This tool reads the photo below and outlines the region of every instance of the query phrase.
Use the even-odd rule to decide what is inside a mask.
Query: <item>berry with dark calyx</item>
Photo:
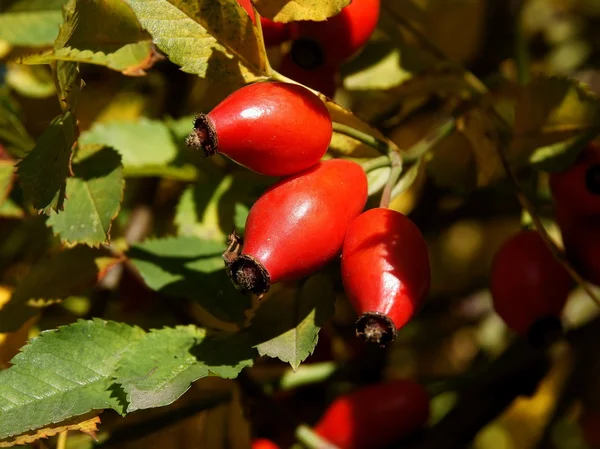
[[[264,438],[260,438],[252,441],[252,449],[280,449],[278,448],[280,447],[270,440]]]
[[[585,279],[594,284],[600,286],[600,216],[578,217],[572,215],[571,211],[560,205],[556,209],[556,218],[562,234],[565,251],[570,262]]]
[[[365,341],[385,345],[395,338],[397,330],[406,324],[419,308],[429,291],[431,274],[427,245],[418,227],[409,219],[402,214],[393,210],[382,208],[376,208],[364,212],[351,224],[347,232],[342,252],[341,267],[343,284],[347,295],[359,317],[356,326],[357,335]]]
[[[333,98],[336,90],[336,79],[338,72],[337,67],[333,67],[323,64],[310,68],[303,67],[297,64],[293,58],[290,52],[283,56],[279,70],[280,73],[304,85],[320,92],[328,97]]]
[[[428,422],[430,410],[430,398],[425,388],[416,382],[406,379],[367,386],[353,392],[337,398],[328,408],[314,429],[316,433],[341,449],[375,449],[384,448],[397,441],[421,429]]]
[[[291,34],[292,40],[309,40],[319,45],[321,51],[324,55],[324,59],[331,65],[338,65],[357,53],[366,43],[376,28],[379,17],[380,0],[353,0],[350,4],[342,9],[340,13],[322,22],[310,21],[301,21],[290,23]]]
[[[600,214],[600,146],[591,144],[581,153],[577,161],[568,169],[562,172],[558,172],[550,174],[550,185],[553,196],[557,204],[568,210],[574,215],[580,217],[584,217]]]
[[[268,47],[280,45],[290,39],[290,29],[288,23],[275,22],[264,17],[261,17],[261,24],[265,46]],[[253,8],[250,0],[238,0],[238,2],[246,11],[254,23],[256,23]]]
[[[522,336],[528,336],[532,342],[544,344],[559,331],[561,313],[574,283],[566,269],[556,260],[538,232],[531,230],[525,230],[514,235],[505,242],[494,256],[491,269],[490,286],[495,310],[508,326]]]
[[[327,151],[332,135],[332,123],[330,115],[323,102],[309,90],[299,85],[277,82],[260,82],[243,87],[226,98],[207,114],[199,114],[196,118],[193,130],[185,141],[191,149],[202,150],[208,157],[220,152],[237,163],[258,173],[270,176],[285,176],[300,172],[316,164]]]
[[[271,284],[282,281],[299,279],[311,275],[335,258],[340,252],[348,226],[363,210],[367,197],[367,178],[360,165],[352,161],[337,159],[322,162],[301,173],[284,179],[269,188],[253,205],[247,218],[243,243],[232,240],[230,247],[223,257],[230,277],[240,290],[262,295],[268,291]]]

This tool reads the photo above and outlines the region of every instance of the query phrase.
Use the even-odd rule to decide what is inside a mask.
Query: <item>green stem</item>
[[[402,176],[392,190],[390,202],[410,188],[416,179],[419,173],[421,166],[423,162],[423,158],[419,158],[409,169],[404,172]]]
[[[389,156],[385,155],[370,159],[367,161],[361,164],[365,173],[367,173],[376,169],[390,166],[391,162]]]
[[[403,167],[403,163],[402,158],[397,152],[391,152],[390,155],[391,162],[392,162],[390,175],[386,184],[383,191],[381,198],[379,207],[384,208],[388,208],[391,200],[392,191],[394,187],[398,181],[402,172]]]
[[[252,4],[254,14],[255,24],[258,32],[260,44],[260,50],[265,56],[265,71],[268,76],[272,76],[274,72],[266,55],[266,47],[262,27],[261,16],[254,5]]]
[[[456,122],[453,116],[448,116],[441,119],[431,128],[427,134],[402,155],[406,161],[415,161],[419,159],[427,152],[455,130]]]
[[[294,372],[288,372],[282,376],[279,384],[280,390],[290,390],[302,386],[318,383],[324,381],[334,373],[337,367],[334,362],[324,362],[320,363],[302,365]]]
[[[517,69],[517,74],[519,85],[525,85],[529,83],[531,78],[530,65],[530,59],[528,51],[527,44],[523,31],[522,18],[522,1],[520,5],[519,5],[515,15],[515,37],[514,44],[515,58]]]
[[[342,123],[333,122],[333,128],[334,132],[345,135],[354,139],[377,150],[383,154],[386,155],[391,152],[389,145],[384,141],[377,138],[369,134],[347,125],[341,124]]]
[[[295,436],[297,440],[301,442],[303,445],[309,449],[340,449],[314,432],[311,428],[306,425],[301,425],[296,428]]]

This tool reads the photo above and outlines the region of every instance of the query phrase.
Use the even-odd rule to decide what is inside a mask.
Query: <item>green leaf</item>
[[[66,0],[21,0],[12,4],[10,7],[0,14],[0,39],[7,42],[12,45],[32,47],[52,45],[58,34],[60,25],[63,21],[62,7]]]
[[[238,232],[242,235],[244,234],[246,221],[249,213],[249,208],[245,204],[236,202],[235,204],[234,221],[235,227]]]
[[[17,286],[10,300],[0,311],[0,333],[16,331],[28,318],[35,315],[39,312],[39,308],[78,293],[88,287],[93,285],[104,276],[108,269],[120,261],[106,250],[102,249],[94,249],[84,246],[78,246],[71,249],[67,249],[57,254],[38,261],[22,279]]]
[[[288,22],[304,20],[317,21],[323,21],[330,17],[337,15],[342,9],[350,4],[350,0],[297,0],[293,1],[285,0],[254,0],[257,9],[262,16],[278,22]]]
[[[152,36],[154,42],[174,63],[182,67],[183,71],[212,79],[228,79],[239,78],[247,82],[253,81],[264,74],[266,66],[266,55],[261,47],[256,28],[252,24],[250,17],[236,1],[226,0],[199,0],[192,2],[181,0],[124,0],[132,8],[141,24]]]
[[[256,354],[247,341],[236,334],[229,334],[218,337],[207,337],[205,331],[194,326],[181,326],[170,329],[153,330],[140,340],[120,364],[116,374],[116,380],[127,394],[127,412],[168,405],[172,403],[188,390],[192,382],[200,378],[215,374],[228,378],[236,377],[243,368],[251,365]]]
[[[66,193],[67,197],[64,209],[61,213],[52,212],[47,222],[64,243],[82,243],[93,246],[108,242],[111,224],[119,211],[125,185],[120,155],[111,148],[96,145],[89,145],[80,147],[73,164],[74,177],[67,179]]]
[[[54,77],[59,90],[58,94],[59,100],[65,109],[72,111],[76,108],[77,102],[82,89],[85,84],[81,78],[78,64],[73,62],[58,61],[54,67]]]
[[[69,111],[54,119],[46,130],[41,136],[32,151],[23,159],[17,163],[17,175],[26,201],[31,202],[34,208],[41,210],[48,215],[51,210],[62,210],[64,204],[67,178],[71,175],[71,162],[72,152],[77,140],[77,131],[76,120]]]
[[[0,153],[0,206],[6,201],[11,190],[15,179],[14,172],[14,166],[13,161],[9,160],[2,160]]]
[[[79,321],[75,324],[44,332],[38,337],[33,339],[11,362],[14,366],[0,372],[0,440],[86,413],[92,410],[111,408],[122,414],[127,409],[120,394],[113,386],[113,377],[119,361],[144,333],[141,329],[123,324],[96,319],[92,321]]]
[[[154,240],[148,240],[131,248],[128,254],[147,285],[154,290],[169,296],[186,298],[195,301],[217,318],[230,322],[243,323],[245,319],[244,311],[251,307],[251,298],[237,292],[225,272],[222,254],[225,249],[225,243],[190,237],[177,237]]]
[[[308,279],[300,290],[292,289],[285,289],[269,297],[260,307],[252,322],[251,333],[259,354],[277,358],[290,364],[294,370],[313,352],[318,340],[318,332],[323,325],[334,313],[333,301],[334,297],[333,285],[325,275],[317,275]]]
[[[27,64],[46,64],[56,60],[79,62],[101,65],[128,75],[140,76],[145,74],[145,70],[150,68],[159,57],[154,50],[150,36],[141,29],[131,9],[122,0],[71,0],[66,7],[66,18],[52,50],[23,57],[20,62]]]
[[[112,147],[121,154],[126,177],[131,174],[136,175],[151,176],[151,175],[171,177],[178,179],[188,180],[195,177],[195,169],[184,161],[167,125],[160,121],[142,118],[134,122],[119,122],[95,123],[90,130],[83,132],[80,138],[80,144],[94,144]]]
[[[12,99],[7,88],[0,86],[0,140],[5,151],[14,158],[20,158],[25,156],[34,146],[35,142],[28,133],[21,121],[17,103]]]
[[[10,198],[6,199],[0,206],[0,217],[11,218],[23,218],[25,214],[24,210],[14,201]]]
[[[32,66],[26,66],[21,64],[7,63],[6,83],[20,95],[32,98],[48,98],[55,94],[55,88],[50,71],[46,67]]]
[[[507,155],[510,161],[517,165],[526,164],[530,156],[536,149],[564,142],[599,126],[600,122],[600,105],[597,98],[582,84],[569,78],[538,76],[529,84],[522,87],[518,94],[515,109],[514,137]],[[565,149],[570,146],[566,144]]]

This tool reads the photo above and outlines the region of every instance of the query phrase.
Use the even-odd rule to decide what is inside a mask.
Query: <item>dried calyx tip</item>
[[[270,278],[269,274],[263,265],[251,256],[243,254],[241,254],[232,261],[229,266],[230,276],[232,281],[240,290],[258,295],[262,297],[270,288]]]
[[[527,337],[532,345],[537,348],[546,348],[561,338],[563,334],[563,327],[560,318],[551,315],[539,319],[530,326]]]
[[[206,114],[198,114],[194,121],[194,128],[187,137],[185,142],[188,147],[196,151],[203,151],[203,155],[206,157],[216,154],[218,150],[218,141],[216,132],[212,123]]]
[[[384,346],[394,340],[396,336],[396,327],[390,318],[383,314],[376,312],[366,312],[358,319],[355,326],[357,336],[368,343],[376,343],[382,346]]]

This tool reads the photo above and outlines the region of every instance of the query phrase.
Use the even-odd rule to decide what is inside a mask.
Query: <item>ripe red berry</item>
[[[252,449],[279,449],[279,446],[267,439],[261,438],[252,441]]]
[[[557,222],[561,230],[566,253],[568,258],[573,265],[584,278],[593,283],[600,286],[600,216],[578,217],[571,215],[571,211],[566,209],[564,206],[558,205],[556,209],[556,216]]]
[[[269,47],[279,45],[289,40],[290,38],[290,31],[288,23],[275,22],[261,16],[261,24],[265,46]],[[253,8],[250,0],[238,0],[238,2],[246,11],[254,23],[256,23]]]
[[[600,214],[600,146],[594,145],[590,145],[581,153],[575,164],[565,171],[550,174],[550,186],[556,202],[566,209],[570,210],[572,214],[581,217]]]
[[[295,62],[291,52],[283,56],[279,70],[280,73],[302,84],[318,91],[331,98],[334,96],[336,88],[336,77],[338,72],[337,68],[322,64],[312,67],[308,66],[304,67]]]
[[[325,161],[303,172],[283,180],[268,189],[251,208],[246,223],[244,240],[241,248],[231,248],[224,256],[231,279],[240,289],[260,295],[268,290],[271,284],[286,280],[300,279],[317,271],[338,255],[341,249],[348,226],[363,210],[367,197],[367,178],[361,166],[351,161],[338,159]]]
[[[573,284],[572,280],[565,268],[556,260],[537,231],[521,231],[507,240],[495,255],[492,263],[490,285],[495,310],[510,328],[524,336],[531,332],[533,325],[549,318],[554,320],[559,319]]]
[[[368,386],[338,398],[330,405],[321,419],[314,428],[315,432],[341,449],[376,449],[386,447],[420,429],[425,425],[429,418],[429,395],[423,386],[411,380],[397,380],[374,385]]]
[[[352,223],[347,232],[342,252],[342,277],[345,289],[351,303],[360,317],[356,325],[357,335],[368,342],[384,344],[394,340],[397,330],[406,324],[420,306],[428,293],[430,285],[430,265],[427,245],[417,226],[409,219],[400,213],[389,209],[377,208],[365,212]]]
[[[310,45],[310,42],[318,44],[318,48],[322,53],[321,57],[331,65],[338,65],[354,55],[369,39],[376,27],[379,16],[380,0],[354,0],[338,14],[323,22],[307,21],[293,22],[290,27],[292,39],[299,43],[293,45]]]
[[[297,85],[277,82],[262,82],[243,87],[226,98],[206,115],[200,113],[196,118],[193,129],[186,142],[191,148],[203,150],[207,157],[219,152],[241,165],[261,174],[273,176],[285,176],[299,172],[316,164],[326,152],[332,136],[332,124],[330,114],[322,101],[306,88]]]

